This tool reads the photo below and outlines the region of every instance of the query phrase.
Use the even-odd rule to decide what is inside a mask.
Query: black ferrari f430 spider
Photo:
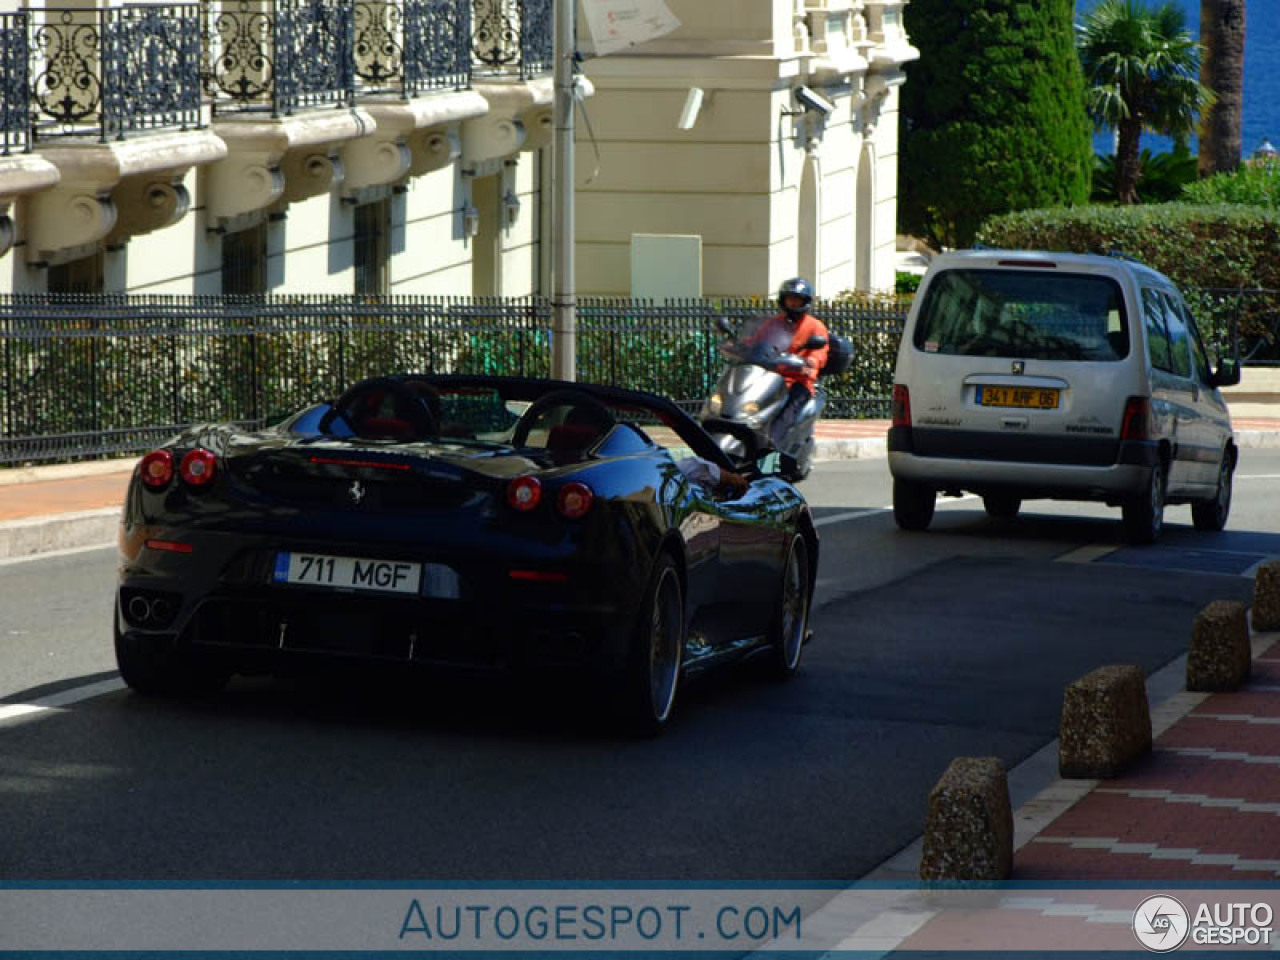
[[[653,734],[668,722],[681,680],[718,664],[756,654],[783,678],[795,672],[806,640],[819,544],[808,506],[775,463],[732,463],[700,425],[671,402],[638,391],[546,380],[470,376],[403,376],[363,380],[338,397],[255,433],[233,425],[195,426],[141,458],[126,495],[114,629],[119,672],[136,692],[174,694],[218,689],[234,673],[286,673],[357,662],[534,677],[547,672],[601,689],[606,683],[634,728]],[[712,483],[720,470],[744,474],[749,485],[731,492]]]

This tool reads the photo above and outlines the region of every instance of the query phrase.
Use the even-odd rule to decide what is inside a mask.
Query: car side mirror
[[[1213,382],[1215,387],[1234,386],[1239,384],[1241,377],[1239,361],[1235,358],[1229,357],[1220,359],[1219,365],[1213,376]]]
[[[777,476],[797,473],[798,464],[794,457],[778,451],[765,451],[756,460],[756,470],[762,476]]]
[[[725,334],[728,337],[734,337],[734,330],[728,318],[724,316],[720,316],[717,321],[717,326],[721,332]]]
[[[819,335],[812,335],[806,342],[803,349],[810,350],[815,350],[820,349],[826,346],[828,342],[826,337]]]

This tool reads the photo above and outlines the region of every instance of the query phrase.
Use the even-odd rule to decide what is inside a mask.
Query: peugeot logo
[[[348,491],[351,500],[356,504],[360,504],[366,495],[366,491],[362,484],[358,481],[354,481]]]
[[[1025,371],[1025,362],[1020,360],[1011,361],[1011,370],[1014,375],[1023,375]]]

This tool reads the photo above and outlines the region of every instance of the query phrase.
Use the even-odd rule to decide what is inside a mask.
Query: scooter
[[[771,434],[772,424],[788,402],[788,383],[778,371],[780,367],[800,371],[806,366],[802,357],[789,352],[791,339],[784,329],[761,336],[766,319],[750,320],[737,332],[723,316],[718,325],[727,338],[719,346],[726,365],[711,396],[705,402],[699,416],[704,428],[731,459],[742,464],[753,462],[764,452],[775,448]],[[806,403],[776,449],[787,456],[782,475],[791,482],[800,482],[811,473],[815,445],[813,429],[827,402],[827,392],[819,385],[813,397]],[[832,337],[826,366],[819,373],[820,378],[845,372],[852,361],[852,345],[846,338]],[[806,350],[819,349],[829,343],[825,337],[814,336],[804,345]]]

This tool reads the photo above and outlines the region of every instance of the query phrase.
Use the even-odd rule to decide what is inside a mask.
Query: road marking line
[[[1091,563],[1120,549],[1114,545],[1093,544],[1080,547],[1054,558],[1057,562],[1076,563]]]
[[[0,559],[0,567],[40,560],[72,555],[116,547],[116,541],[112,540],[90,545],[43,552],[11,558]]]
[[[825,516],[814,521],[815,527],[891,512],[893,508],[891,504],[880,508],[873,508]],[[958,502],[978,499],[977,495],[967,494],[960,497],[943,497],[938,499],[937,506]]]
[[[25,704],[8,704],[0,705],[0,721],[8,720],[40,713],[60,710],[75,703],[125,689],[126,685],[122,679],[116,677],[57,692]]]
[[[882,514],[892,508],[874,508],[855,511],[851,511],[827,516],[819,518],[814,521],[814,527],[820,527],[826,525],[864,517]]]

